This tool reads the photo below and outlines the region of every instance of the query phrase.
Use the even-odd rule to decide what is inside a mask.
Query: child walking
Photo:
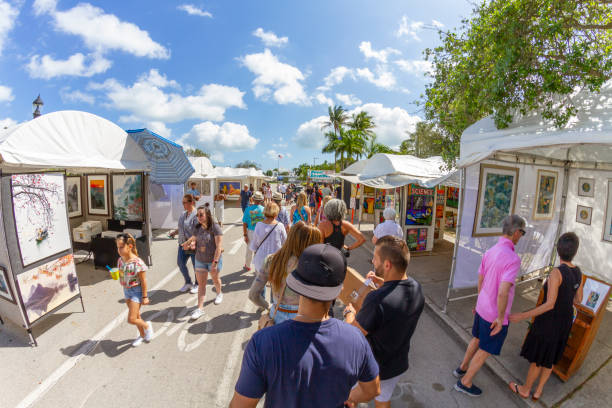
[[[146,322],[141,318],[140,311],[140,306],[149,304],[149,300],[147,294],[147,288],[146,275],[147,267],[143,260],[138,257],[135,240],[130,234],[119,234],[116,239],[117,250],[120,257],[117,266],[120,271],[120,282],[123,287],[128,311],[128,323],[134,325],[138,328],[139,335],[132,343],[133,348],[141,345],[143,341],[149,342],[152,338],[153,334],[153,328],[150,322]]]

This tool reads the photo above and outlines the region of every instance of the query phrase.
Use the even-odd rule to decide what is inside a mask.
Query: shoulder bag
[[[257,252],[261,246],[266,240],[269,236],[279,224],[278,222],[277,222],[272,229],[268,232],[264,238],[259,244],[254,252],[257,253]]]
[[[264,312],[260,317],[258,323],[258,331],[264,328],[269,327],[274,325],[274,318],[278,310],[279,306],[277,305],[272,315],[268,312]],[[281,295],[278,300],[279,305],[283,297],[285,292],[286,286],[286,279],[282,286]]]

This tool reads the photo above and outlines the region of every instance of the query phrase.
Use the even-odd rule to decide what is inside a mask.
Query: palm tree
[[[366,140],[368,140],[375,136],[375,135],[372,129],[376,126],[373,120],[371,115],[364,111],[352,115],[352,121],[348,123],[348,126],[362,136]]]
[[[375,134],[370,140],[366,148],[365,154],[367,155],[367,158],[371,158],[374,154],[381,153],[396,154],[398,153],[387,146],[383,144],[377,142],[377,137]]]
[[[322,130],[328,128],[333,128],[335,139],[338,139],[343,125],[347,122],[348,118],[346,112],[342,106],[338,105],[334,105],[334,107],[328,106],[328,114],[329,120],[323,123]],[[334,152],[334,169],[336,172],[336,162],[338,153],[334,150],[329,150],[327,151],[323,150],[324,153],[329,153]],[[326,134],[328,141],[330,140],[328,135]]]
[[[342,128],[340,131],[340,137],[338,141],[338,152],[340,153],[341,167],[343,169],[349,164],[353,162],[364,154],[366,147],[366,141],[358,132],[352,129],[344,131]],[[346,156],[346,162],[344,161]]]

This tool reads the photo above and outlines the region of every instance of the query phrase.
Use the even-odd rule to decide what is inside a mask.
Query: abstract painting
[[[586,225],[590,225],[591,224],[592,212],[592,207],[587,207],[579,205],[577,205],[576,218],[576,222],[581,223]]]
[[[17,281],[29,322],[32,323],[42,316],[48,313],[79,294],[79,288],[73,256],[74,255],[70,254],[29,270],[22,273],[17,276]]]
[[[1,267],[0,268],[0,297],[12,302],[14,302],[14,297],[13,297],[9,282],[8,274],[7,270]]]
[[[504,218],[514,212],[517,191],[519,171],[519,168],[508,167],[486,164],[481,164],[476,217],[473,228],[473,236],[493,236],[502,234],[502,225]]]
[[[578,180],[578,195],[581,196],[590,197],[594,197],[594,179],[592,178],[584,178],[580,177]]]
[[[140,221],[144,220],[144,208],[143,191],[142,174],[127,174],[123,175],[112,175],[113,197],[113,218],[119,220]]]
[[[88,175],[87,178],[88,200],[88,213],[94,215],[108,215],[108,177],[104,174],[98,174],[96,175]]]
[[[60,173],[38,173],[36,174],[15,174],[11,176],[11,187],[15,225],[22,262],[24,267],[68,249],[71,245],[66,208],[64,185],[64,175]]]
[[[66,177],[66,194],[67,198],[66,205],[67,203],[68,213],[69,217],[76,217],[82,215],[81,202],[81,179],[80,175],[75,177]]]
[[[604,223],[603,240],[607,241],[612,242],[612,179],[609,179],[607,185],[608,190],[607,193],[606,215],[605,216]]]
[[[536,189],[535,202],[533,213],[533,220],[552,220],[554,213],[556,192],[558,173],[553,171],[539,169],[538,173]]]
[[[240,195],[241,183],[239,182],[219,182],[219,192],[223,194],[228,195],[238,196]]]

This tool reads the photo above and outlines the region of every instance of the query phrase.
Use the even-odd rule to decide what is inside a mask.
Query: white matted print
[[[17,280],[22,299],[24,304],[29,322],[32,323],[42,316],[48,313],[79,294],[80,289],[78,283],[75,266],[72,253],[52,261],[31,269],[22,273],[17,276]]]
[[[594,197],[595,185],[595,179],[593,178],[586,178],[580,177],[578,180],[578,194],[579,196],[590,197]]]
[[[607,197],[605,217],[604,223],[603,240],[607,241],[612,242],[612,178],[607,183]]]
[[[480,169],[480,176],[476,214],[476,218],[473,227],[473,237],[502,235],[502,224],[505,217],[514,213],[518,182],[519,172],[518,168],[509,167],[487,164],[481,164]]]
[[[581,223],[587,225],[591,225],[592,211],[592,207],[580,206],[582,205],[577,205],[576,218],[576,222]]]
[[[73,177],[66,177],[66,195],[67,199],[66,204],[68,209],[68,213],[69,217],[76,217],[82,215],[81,200],[81,176],[77,176]]]
[[[583,288],[583,294],[582,305],[592,310],[596,315],[603,302],[607,302],[610,286],[605,283],[599,281],[591,278],[587,276]]]
[[[16,174],[11,176],[11,187],[15,224],[22,261],[24,267],[68,249],[71,247],[64,190],[64,175],[60,173],[40,173],[36,174]]]
[[[533,220],[539,220],[552,219],[554,214],[556,192],[557,186],[558,172],[539,169],[538,171],[534,210],[533,211]]]
[[[88,213],[94,215],[108,215],[108,179],[107,175],[102,174],[100,175],[87,175],[87,191]]]
[[[14,303],[14,298],[11,290],[8,275],[8,271],[4,268],[0,266],[0,297],[8,300]]]

